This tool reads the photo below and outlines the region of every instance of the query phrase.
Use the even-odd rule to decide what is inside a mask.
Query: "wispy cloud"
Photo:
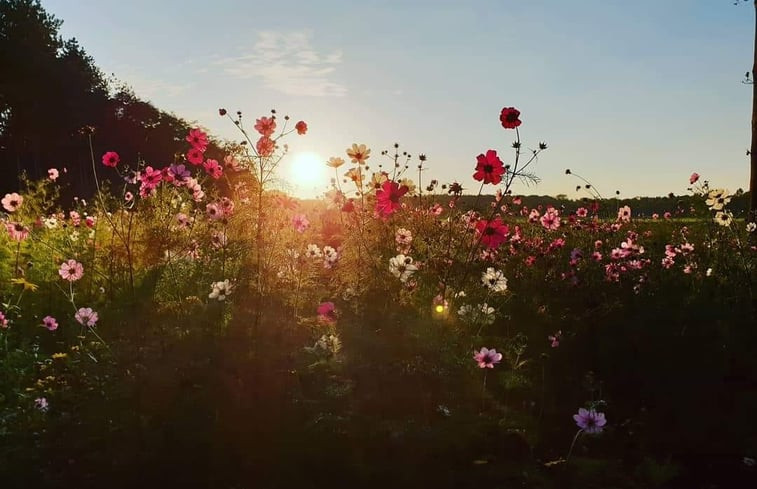
[[[191,87],[191,83],[177,83],[143,75],[127,69],[116,71],[117,77],[131,87],[140,98],[147,99],[154,99],[157,97],[180,97],[188,92]]]
[[[241,78],[259,78],[265,87],[290,95],[321,96],[343,96],[347,91],[347,87],[333,80],[335,69],[342,61],[342,52],[320,53],[312,45],[310,32],[300,32],[288,33],[265,31],[259,33],[257,41],[253,47],[252,52],[235,57],[225,58],[217,62],[228,74]]]

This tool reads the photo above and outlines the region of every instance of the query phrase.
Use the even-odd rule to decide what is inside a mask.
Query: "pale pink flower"
[[[622,206],[618,211],[617,219],[622,222],[626,222],[630,221],[631,217],[631,208],[628,206]]]
[[[44,327],[48,329],[50,331],[55,331],[58,327],[59,326],[55,318],[51,316],[46,316],[42,321]]]
[[[297,214],[292,217],[292,224],[294,228],[297,232],[302,233],[307,230],[310,224],[308,220],[305,215],[301,214]]]
[[[85,326],[94,327],[97,322],[99,318],[97,313],[90,308],[80,308],[75,314],[75,319],[81,324]]]
[[[555,230],[560,227],[560,223],[559,212],[555,209],[549,206],[540,220],[543,227],[548,230]]]
[[[492,369],[494,365],[501,362],[503,355],[499,353],[494,349],[489,349],[483,346],[480,351],[476,352],[474,350],[474,359],[478,364],[479,368],[488,368]]]
[[[68,281],[73,282],[77,281],[82,278],[84,272],[83,265],[75,260],[71,259],[61,264],[59,270],[59,274],[63,279]]]
[[[23,203],[23,197],[17,193],[13,192],[15,193],[6,194],[0,202],[5,210],[10,213],[17,211]]]
[[[48,168],[48,176],[49,180],[53,181],[57,180],[59,176],[59,172],[58,170],[54,168],[50,168],[49,170]]]
[[[12,240],[20,242],[25,240],[29,234],[29,229],[21,223],[14,222],[10,222],[5,224],[6,229],[8,232]]]
[[[217,203],[211,203],[206,205],[206,213],[209,218],[215,220],[221,219],[223,217],[223,213]]]

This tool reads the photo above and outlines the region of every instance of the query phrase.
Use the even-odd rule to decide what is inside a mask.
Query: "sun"
[[[327,184],[325,160],[314,152],[302,152],[294,155],[288,174],[290,182],[299,187],[304,188],[310,188]]]

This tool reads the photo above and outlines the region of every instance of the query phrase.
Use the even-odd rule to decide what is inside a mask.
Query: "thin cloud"
[[[331,53],[320,53],[311,45],[310,34],[306,32],[285,33],[266,31],[258,34],[258,39],[250,53],[220,60],[218,64],[222,66],[227,74],[244,79],[259,78],[265,87],[289,95],[322,96],[343,96],[347,91],[347,87],[333,80],[336,68],[342,61],[342,54],[339,50]]]

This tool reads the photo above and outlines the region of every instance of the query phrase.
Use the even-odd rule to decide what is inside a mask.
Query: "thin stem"
[[[568,453],[565,459],[566,465],[569,460],[572,453],[574,447],[579,436],[583,431],[583,429],[579,429],[573,439]]]

